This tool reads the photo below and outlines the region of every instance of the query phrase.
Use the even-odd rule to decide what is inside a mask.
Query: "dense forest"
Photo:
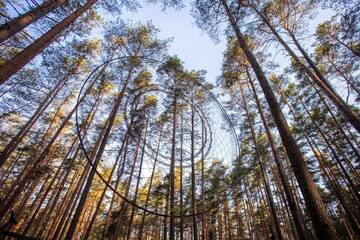
[[[0,239],[111,239],[250,240],[317,240],[360,239],[360,0],[195,0],[191,1],[171,0],[0,0]],[[126,12],[133,12],[151,5],[159,5],[164,10],[190,11],[195,28],[205,33],[215,42],[226,41],[219,77],[210,80],[204,69],[189,69],[183,60],[169,52],[172,40],[159,38],[160,29],[151,22],[136,22],[121,16]],[[317,21],[318,14],[327,15],[327,21]]]

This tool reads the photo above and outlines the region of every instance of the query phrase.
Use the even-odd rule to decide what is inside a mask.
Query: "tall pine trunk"
[[[291,133],[285,117],[266,77],[261,67],[257,61],[254,55],[248,47],[243,35],[240,31],[236,21],[227,4],[226,0],[221,0],[227,14],[240,46],[252,67],[256,75],[264,94],[281,137],[284,146],[286,150],[295,175],[298,181],[307,207],[312,220],[314,224],[317,235],[320,239],[324,239],[333,240],[338,239],[334,225],[330,217],[327,213],[326,210],[316,186],[305,163],[305,161],[300,149]]]
[[[149,116],[147,116],[146,124],[145,129],[144,137],[141,155],[140,160],[139,169],[135,191],[133,198],[133,202],[136,202],[140,184],[141,175],[143,166],[145,150],[148,132]],[[133,222],[136,209],[136,208],[133,204],[132,207],[129,223],[126,240],[130,240],[131,239],[131,235],[133,226]]]
[[[196,211],[196,188],[195,183],[196,185],[195,174],[195,112],[193,104],[192,103],[191,108],[191,209],[192,209],[191,213],[193,214],[192,218],[193,234],[193,240],[197,240],[197,230]],[[193,99],[192,102],[193,103]]]
[[[302,239],[306,240],[310,240],[310,237],[306,228],[306,224],[303,215],[301,211],[297,206],[294,198],[292,194],[290,186],[287,180],[286,173],[283,164],[281,163],[281,159],[276,147],[273,135],[272,134],[263,111],[260,101],[258,97],[254,83],[249,73],[247,71],[248,78],[253,95],[265,130],[273,155],[282,184],[289,206],[291,212],[294,220],[297,233]]]
[[[184,133],[184,121],[183,112],[181,112],[181,118],[180,141],[180,151],[181,149],[180,156],[180,185],[179,183],[180,191],[180,223],[179,221],[180,227],[179,226],[180,233],[180,240],[183,240],[184,238],[184,226],[183,207],[184,203],[183,188],[183,151]]]
[[[174,216],[175,204],[175,171],[176,149],[176,137],[177,115],[177,97],[176,86],[176,82],[175,80],[174,93],[173,105],[172,122],[172,146],[171,150],[170,169],[169,177],[170,183],[170,217],[169,236],[169,240],[175,240],[175,220]]]
[[[155,173],[156,166],[160,148],[162,137],[163,128],[161,127],[160,133],[159,134],[159,138],[155,155],[154,159],[154,163],[152,169],[152,171],[150,179],[149,186],[146,197],[144,208],[147,208],[150,198],[151,188],[152,186]],[[142,240],[143,234],[143,228],[144,230],[146,212],[144,211],[142,215],[141,220],[139,232],[139,240]]]

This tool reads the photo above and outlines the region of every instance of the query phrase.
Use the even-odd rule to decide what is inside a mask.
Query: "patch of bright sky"
[[[183,61],[186,69],[207,70],[206,80],[211,83],[215,82],[216,77],[220,74],[220,70],[222,61],[222,56],[225,49],[226,43],[225,41],[215,44],[206,33],[203,32],[197,27],[193,18],[190,14],[191,7],[187,4],[182,10],[168,9],[164,12],[159,4],[143,4],[143,7],[136,12],[128,12],[124,11],[122,15],[122,19],[129,19],[135,22],[143,22],[150,21],[160,30],[159,37],[161,39],[172,38],[172,42],[170,43],[169,54],[172,55],[176,55]]]
[[[206,80],[211,83],[215,84],[216,77],[220,75],[221,65],[223,56],[226,46],[226,41],[225,37],[220,38],[220,42],[216,43],[205,33],[197,27],[193,18],[190,14],[191,5],[188,2],[182,10],[168,9],[164,12],[159,4],[145,4],[135,12],[130,12],[124,11],[121,17],[125,20],[128,19],[135,22],[142,22],[151,21],[160,31],[159,38],[163,39],[168,38],[172,38],[173,40],[170,45],[169,54],[178,56],[184,63],[187,69],[206,70]],[[332,10],[323,10],[319,9],[314,19],[309,21],[309,35],[314,33],[317,25],[322,22],[330,19],[333,14]],[[279,53],[274,59],[281,65],[281,70],[290,62]],[[311,41],[305,41],[307,48],[311,47]]]

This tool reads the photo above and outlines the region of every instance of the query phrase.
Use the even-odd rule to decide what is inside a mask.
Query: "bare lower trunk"
[[[175,240],[175,220],[174,216],[175,204],[175,172],[176,150],[176,137],[177,115],[177,94],[176,92],[174,94],[173,105],[173,109],[172,130],[172,145],[171,152],[170,171],[169,175],[170,191],[170,217],[169,236],[169,240]],[[176,81],[175,84],[175,89],[174,91],[176,91]]]
[[[184,132],[183,117],[183,113],[181,113],[181,120],[180,139],[180,147],[181,151],[180,156],[180,240],[183,240],[184,238],[184,226],[183,207],[184,202],[183,193],[183,150]]]

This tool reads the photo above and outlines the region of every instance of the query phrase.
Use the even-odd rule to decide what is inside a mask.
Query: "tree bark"
[[[275,123],[278,129],[284,146],[286,150],[295,175],[298,181],[311,218],[314,223],[318,238],[332,240],[338,239],[334,225],[330,217],[327,213],[319,193],[315,184],[305,163],[305,161],[299,147],[291,133],[288,125],[283,113],[267,79],[261,67],[253,54],[249,48],[238,26],[236,21],[227,4],[226,0],[221,0],[237,38],[240,46],[253,69],[256,75],[270,108]],[[360,130],[360,120],[359,122],[359,132]]]
[[[260,167],[260,171],[262,176],[264,185],[265,185],[266,197],[270,205],[270,207],[272,222],[273,223],[275,228],[273,232],[274,234],[274,239],[277,240],[283,240],[282,236],[281,231],[279,219],[277,214],[275,205],[269,184],[269,180],[268,179],[263,161],[261,157],[258,145],[256,138],[256,135],[255,130],[253,124],[253,120],[248,109],[246,99],[242,87],[240,87],[240,88],[243,104],[247,118],[251,133],[252,140],[253,140],[256,158],[258,162]]]
[[[28,63],[48,46],[58,38],[61,32],[65,29],[71,24],[80,16],[86,11],[90,9],[98,0],[88,0],[85,4],[75,11],[61,22],[40,37],[10,60],[5,63],[5,64],[0,66],[0,85],[6,81],[19,70]]]
[[[177,115],[177,97],[176,80],[175,80],[173,105],[172,122],[172,146],[171,150],[170,169],[169,177],[170,185],[170,215],[169,236],[169,240],[175,240],[175,220],[174,216],[175,204],[175,171],[176,149],[176,137]]]
[[[0,43],[1,43],[11,37],[17,33],[21,31],[26,27],[36,21],[40,18],[46,15],[51,12],[55,9],[65,4],[67,0],[48,0],[50,1],[46,1],[41,5],[12,20],[0,26]]]
[[[183,207],[184,202],[183,189],[183,151],[184,133],[184,125],[183,112],[181,112],[181,120],[180,139],[180,147],[181,151],[180,156],[180,240],[183,240],[184,238],[184,226]]]
[[[283,165],[281,162],[280,156],[277,150],[273,136],[267,122],[260,102],[258,97],[254,83],[249,73],[247,72],[248,77],[251,89],[262,121],[273,155],[275,163],[277,167],[278,171],[284,190],[289,206],[291,212],[295,223],[297,233],[301,239],[308,240],[312,239],[308,234],[304,217],[300,209],[298,208],[291,192],[290,186],[287,179],[285,170]]]
[[[314,70],[315,74],[305,65],[287,44],[278,33],[265,16],[258,11],[256,7],[252,7],[262,19],[264,23],[268,26],[275,37],[285,49],[294,60],[300,65],[302,70],[308,75],[334,104],[341,113],[352,125],[360,134],[360,118],[352,110],[342,99],[335,91],[330,84],[321,73],[320,71],[312,61],[305,51],[301,46],[293,34],[289,32],[290,36],[294,41],[295,44],[306,59],[312,69]]]
[[[196,215],[196,188],[195,183],[196,185],[195,174],[195,114],[194,107],[195,106],[191,105],[191,203],[192,211],[193,217],[192,215],[193,235],[193,240],[197,240],[197,223],[195,213]]]

